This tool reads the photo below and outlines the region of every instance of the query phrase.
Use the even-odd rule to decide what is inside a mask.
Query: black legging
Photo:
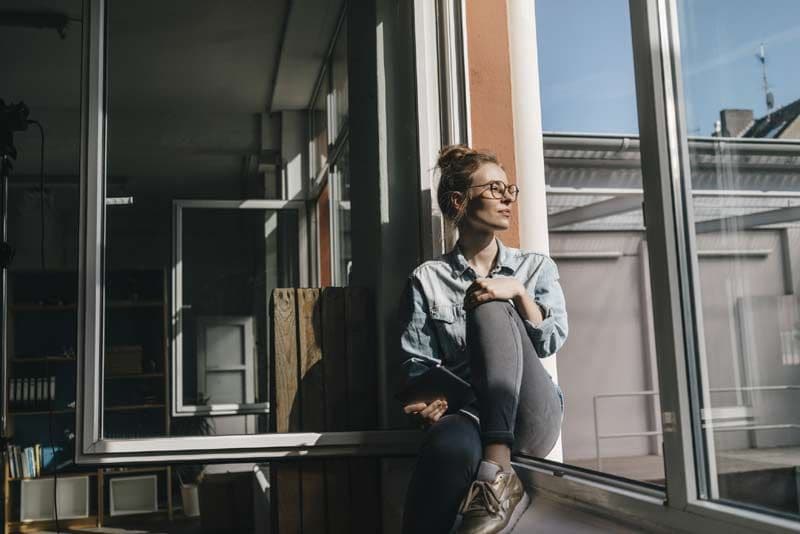
[[[502,301],[492,301],[479,306],[467,313],[467,343],[470,359],[472,384],[476,391],[481,428],[473,417],[464,413],[447,414],[428,429],[407,491],[403,523],[403,533],[448,533],[455,519],[460,502],[474,478],[486,443],[507,443],[517,452],[542,457],[549,453],[558,438],[562,417],[561,399],[549,375],[544,368],[525,329],[524,322],[512,304]]]

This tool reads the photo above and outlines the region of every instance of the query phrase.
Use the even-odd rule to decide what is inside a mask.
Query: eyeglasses
[[[501,199],[505,198],[506,193],[509,193],[512,201],[516,201],[520,190],[518,186],[514,185],[508,185],[504,182],[500,180],[493,181],[478,185],[470,186],[468,188],[483,187],[488,189],[494,199]]]

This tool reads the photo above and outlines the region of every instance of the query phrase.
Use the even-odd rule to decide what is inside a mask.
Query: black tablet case
[[[448,401],[448,412],[453,412],[469,404],[475,400],[475,394],[470,384],[442,366],[439,365],[410,380],[406,387],[394,396],[405,405],[417,402],[424,402],[428,403],[436,398],[443,397]]]

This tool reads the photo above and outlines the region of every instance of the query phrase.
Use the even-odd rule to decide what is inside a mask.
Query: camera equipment
[[[8,179],[13,166],[11,160],[17,158],[17,151],[13,141],[13,133],[26,130],[28,125],[29,108],[22,102],[6,105],[4,101],[0,98],[0,192],[2,196],[2,202],[0,214],[2,229],[2,242],[0,242],[0,268],[5,269],[9,266],[14,256],[15,251],[13,247],[6,242],[7,236]]]
[[[4,101],[0,98],[0,156],[16,159],[17,153],[13,143],[13,133],[17,131],[23,131],[27,129],[28,122],[29,108],[22,102],[6,105]]]

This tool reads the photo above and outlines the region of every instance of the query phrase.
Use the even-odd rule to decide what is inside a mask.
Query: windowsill
[[[668,506],[664,491],[618,479],[612,476],[590,473],[564,465],[523,458],[514,457],[514,466],[527,490],[534,492],[546,492],[550,497],[592,510],[600,515],[611,517],[654,532],[727,532],[731,534],[742,532],[800,532],[800,523],[792,520],[714,502],[695,500],[682,509]]]

